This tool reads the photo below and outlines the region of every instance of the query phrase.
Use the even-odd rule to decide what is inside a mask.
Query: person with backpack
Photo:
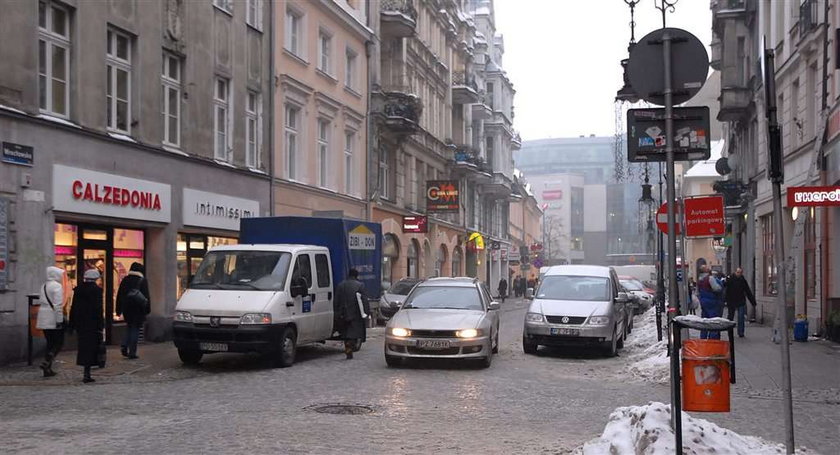
[[[719,280],[709,272],[707,264],[701,267],[701,273],[697,283],[702,318],[707,318],[722,317],[723,304],[721,296],[723,291],[723,287]],[[720,339],[720,332],[701,330],[700,339]]]
[[[43,330],[47,343],[44,361],[40,365],[44,377],[49,377],[57,375],[52,368],[53,362],[64,342],[64,314],[63,309],[64,298],[62,282],[64,270],[57,267],[51,266],[46,268],[47,280],[40,290],[39,299],[35,301],[40,307],[37,314],[36,329]]]
[[[138,262],[134,262],[130,267],[130,271],[120,284],[117,295],[116,306],[116,316],[123,316],[127,326],[126,332],[121,345],[121,354],[129,359],[138,359],[137,352],[137,346],[140,330],[145,321],[146,315],[150,313],[150,300],[148,283],[144,276],[145,270],[144,266]]]

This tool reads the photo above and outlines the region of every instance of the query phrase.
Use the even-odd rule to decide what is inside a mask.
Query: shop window
[[[764,294],[768,296],[775,296],[778,292],[777,271],[775,261],[775,243],[773,219],[773,215],[767,215],[762,218],[763,270],[763,280]]]
[[[229,245],[234,245],[238,243],[236,238],[208,236],[197,234],[178,234],[176,246],[177,258],[177,297],[180,298],[187,288],[190,282],[195,275],[202,260],[208,249],[216,246]]]
[[[461,270],[462,254],[460,248],[456,248],[453,252],[452,259],[452,265],[451,276],[456,277],[461,275]]]
[[[107,240],[107,231],[103,230],[85,229],[83,232],[83,240],[99,240],[103,241]]]
[[[407,258],[407,277],[418,278],[418,259],[419,247],[416,240],[411,240],[408,247]]]
[[[77,261],[78,229],[75,225],[55,223],[55,242],[54,246],[55,266],[65,270],[63,286],[64,290],[64,302],[66,303],[72,300],[72,289],[76,286],[78,273],[77,268]]]

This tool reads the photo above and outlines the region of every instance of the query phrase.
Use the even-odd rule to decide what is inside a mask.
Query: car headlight
[[[460,338],[474,338],[482,335],[483,333],[481,330],[477,329],[466,329],[462,330],[456,331],[456,336]]]
[[[545,321],[544,316],[540,313],[534,313],[528,312],[530,313],[526,313],[526,322],[537,323],[544,323]]]
[[[193,322],[193,319],[191,313],[184,311],[176,311],[174,317],[174,321],[183,322]]]
[[[397,337],[407,337],[411,335],[411,334],[410,330],[403,328],[392,328],[390,329],[389,330],[390,334]]]
[[[588,325],[604,326],[609,324],[610,320],[611,319],[607,316],[592,316],[589,318]]]
[[[265,313],[252,313],[243,315],[240,319],[240,325],[252,325],[271,324],[272,320],[271,314]]]

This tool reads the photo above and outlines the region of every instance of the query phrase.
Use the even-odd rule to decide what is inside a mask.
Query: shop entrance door
[[[112,233],[111,229],[96,228],[80,226],[80,240],[79,245],[81,259],[78,274],[78,281],[82,282],[85,271],[94,268],[100,272],[100,279],[97,283],[103,288],[103,295],[102,308],[105,325],[105,341],[110,344],[112,332],[114,304],[114,274],[107,272],[114,270],[112,241],[111,237]]]

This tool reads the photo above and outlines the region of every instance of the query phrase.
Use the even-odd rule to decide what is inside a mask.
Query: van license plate
[[[579,329],[561,328],[551,328],[551,335],[557,335],[578,336],[580,335]]]
[[[449,340],[417,340],[417,348],[436,349],[445,349],[450,347],[450,343]]]
[[[200,343],[199,346],[200,350],[204,351],[221,352],[228,352],[228,345],[224,343]]]

